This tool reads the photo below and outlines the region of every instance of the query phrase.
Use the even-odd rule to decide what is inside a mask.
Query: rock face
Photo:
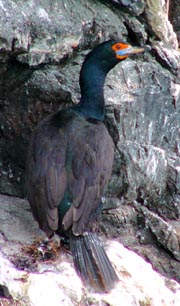
[[[95,293],[90,289],[85,287],[74,270],[71,255],[61,249],[58,254],[56,259],[40,259],[40,254],[44,249],[39,247],[39,258],[37,253],[26,253],[28,249],[32,250],[32,242],[38,237],[44,238],[32,218],[27,201],[18,198],[5,196],[0,195],[0,199],[0,230],[1,234],[0,243],[0,274],[1,294],[0,301],[1,305],[36,306],[42,306],[51,305],[55,306],[64,305],[70,306],[77,305],[109,305],[113,306],[126,305],[124,306],[139,305],[178,306],[180,302],[180,285],[173,280],[163,277],[153,270],[151,265],[145,261],[138,255],[124,247],[119,242],[108,239],[105,244],[108,255],[110,259],[115,267],[119,277],[119,281],[114,289],[109,294]],[[35,261],[35,254],[37,256]]]
[[[116,148],[112,179],[107,189],[105,205],[107,209],[114,207],[115,211],[104,212],[101,228],[102,234],[118,240],[151,262],[154,268],[163,274],[180,282],[180,221],[180,72],[180,55],[178,49],[179,30],[176,12],[172,8],[177,7],[178,0],[170,1],[170,17],[177,31],[178,39],[168,18],[169,7],[160,1],[115,1],[70,0],[60,1],[28,1],[0,0],[0,103],[0,193],[21,197],[25,197],[24,182],[26,151],[30,135],[36,124],[48,114],[71,103],[77,103],[80,94],[78,82],[80,66],[86,53],[98,43],[107,39],[113,35],[117,35],[133,44],[143,45],[147,43],[151,45],[153,51],[125,61],[117,66],[108,76],[105,87],[106,105],[106,124],[113,138]],[[11,224],[7,223],[8,218],[6,211],[2,211],[0,233],[7,232],[7,248],[11,247],[12,253],[19,251],[14,246],[14,241],[20,239],[23,244],[26,240],[23,230],[19,239],[15,234],[18,225],[12,217]],[[12,214],[18,215],[19,211],[12,205]],[[27,220],[30,235],[33,221]],[[13,242],[10,240],[13,232]]]
[[[180,17],[179,19],[180,13],[180,8],[178,0],[173,0],[175,1],[170,1],[169,4],[169,17],[173,25],[175,31],[177,35],[179,45],[180,43]]]

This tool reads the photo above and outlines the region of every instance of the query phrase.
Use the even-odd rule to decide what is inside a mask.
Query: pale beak
[[[130,45],[128,46],[130,47],[119,50],[117,50],[116,53],[118,56],[124,56],[134,54],[141,53],[146,51],[150,51],[151,49],[152,48],[148,45],[147,45],[144,47],[134,47]]]

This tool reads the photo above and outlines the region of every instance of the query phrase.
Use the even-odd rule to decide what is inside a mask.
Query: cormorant
[[[132,54],[143,52],[144,48],[133,47],[126,43],[116,40],[109,40],[99,45],[87,55],[81,69],[80,78],[81,98],[79,104],[59,111],[42,120],[34,130],[28,152],[26,178],[28,199],[34,216],[42,230],[50,237],[56,232],[62,236],[68,237],[75,266],[77,271],[84,280],[97,290],[110,291],[118,280],[118,276],[112,266],[96,233],[98,218],[101,208],[101,198],[111,175],[114,153],[114,147],[113,142],[103,122],[104,118],[105,104],[103,92],[104,83],[107,73],[117,64]]]

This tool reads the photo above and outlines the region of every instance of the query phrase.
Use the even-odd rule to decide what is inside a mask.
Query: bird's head
[[[138,47],[132,46],[129,44],[120,40],[116,40],[112,39],[111,40],[104,42],[100,44],[95,48],[87,55],[86,60],[89,64],[89,65],[93,65],[94,63],[100,67],[106,72],[107,72],[115,66],[119,62],[134,54],[145,52],[145,51],[150,49],[150,47],[148,46],[142,47]]]
[[[124,60],[125,59],[133,54],[142,53],[151,49],[149,45],[148,47],[147,45],[143,47],[132,46],[126,42],[124,42],[120,40],[109,40],[99,45],[100,49],[102,45],[102,47],[101,52],[102,50],[102,55],[101,53],[102,58],[114,58],[118,61]]]
[[[116,58],[121,61],[122,60],[126,59],[129,56],[134,54],[141,53],[149,49],[150,48],[149,46],[141,47],[136,47],[132,46],[129,44],[122,42],[118,41],[116,42],[112,41],[111,44],[111,48],[113,51]]]
[[[108,72],[120,62],[125,59],[129,56],[137,53],[144,52],[148,47],[133,47],[129,44],[121,41],[122,40],[115,40],[113,39],[100,44],[91,51],[86,57],[81,69],[80,76],[81,98],[81,103],[78,107],[82,108],[82,104],[86,106],[86,115],[90,116],[90,106],[94,107],[94,103],[91,101],[101,101],[103,106],[104,105],[103,89],[105,78]],[[96,113],[93,108],[91,113],[91,117],[101,120],[103,120],[104,116],[104,109],[96,110]],[[97,102],[97,106],[98,105],[102,104],[100,103]]]

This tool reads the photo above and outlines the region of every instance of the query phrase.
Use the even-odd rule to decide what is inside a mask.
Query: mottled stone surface
[[[115,198],[113,202],[111,198],[111,207],[114,201],[119,208],[115,207],[114,210],[110,210],[104,211],[102,221],[100,227],[101,233],[107,237],[116,239],[125,246],[141,255],[144,259],[151,263],[154,269],[165,276],[175,279],[180,283],[180,260],[179,256],[180,252],[180,225],[179,221],[166,221],[155,213],[135,201],[125,205],[123,200],[120,202]],[[105,204],[108,204],[109,200],[107,199]]]
[[[50,305],[57,306],[90,305],[133,306],[138,305],[178,306],[180,302],[180,285],[172,279],[165,278],[153,270],[152,266],[135,253],[129,250],[117,241],[110,239],[103,239],[108,255],[114,266],[119,276],[119,281],[113,290],[107,294],[94,293],[91,289],[84,286],[74,269],[71,255],[66,252],[62,249],[57,254],[56,258],[48,260],[40,260],[40,257],[35,258],[32,253],[30,254],[25,251],[30,247],[32,240],[38,237],[43,238],[42,233],[38,230],[37,225],[32,218],[27,201],[14,197],[0,196],[0,216],[4,215],[4,221],[1,216],[0,228],[0,244],[1,248],[0,253],[0,301],[1,305],[36,306],[46,306]],[[7,226],[2,226],[3,222]]]
[[[113,35],[118,35],[134,45],[150,44],[152,48],[150,52],[131,58],[120,64],[108,75],[105,86],[106,108],[106,123],[116,146],[116,150],[112,178],[107,190],[106,208],[113,207],[117,209],[113,214],[104,213],[101,228],[102,233],[117,240],[138,253],[151,263],[153,267],[164,275],[179,281],[180,269],[179,264],[180,180],[180,56],[177,47],[177,37],[168,19],[167,1],[97,1],[87,0],[44,1],[34,0],[30,1],[0,0],[0,170],[0,193],[25,197],[24,182],[26,151],[30,135],[36,124],[49,113],[73,103],[77,103],[80,95],[78,82],[80,67],[86,54],[98,43],[107,39]],[[39,236],[40,230],[32,228],[30,224],[35,224],[24,201],[17,199],[21,207],[25,206],[26,223],[25,230],[18,232],[19,227],[24,228],[20,218],[20,211],[13,203],[3,199],[2,206],[6,202],[5,210],[0,209],[0,241],[5,255],[19,252],[23,243],[29,239],[34,241],[34,230]],[[19,266],[25,265],[23,260]],[[171,6],[171,20],[173,20]]]
[[[169,22],[168,15],[168,9],[169,11],[168,5],[168,1],[154,0],[146,0],[146,5],[145,12],[148,23],[150,29],[157,38],[162,41],[167,43],[168,44],[172,47],[176,49],[178,48],[178,43],[177,36],[173,30],[172,24]]]
[[[128,0],[109,0],[109,2],[113,2],[111,3],[116,4],[118,9],[123,10],[133,15],[138,16],[142,14],[146,5],[146,1],[142,0],[134,0],[136,1]]]
[[[180,47],[180,8],[179,1],[177,0],[173,0],[169,1],[169,17],[173,25],[174,31],[176,32],[178,40],[179,45]]]

